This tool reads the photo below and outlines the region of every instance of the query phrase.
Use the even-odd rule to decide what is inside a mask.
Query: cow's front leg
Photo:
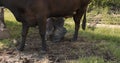
[[[38,21],[39,31],[42,41],[42,49],[43,51],[47,51],[46,40],[45,41],[46,37],[45,39],[46,31],[46,18],[39,18]]]
[[[22,24],[22,31],[21,36],[22,34],[22,40],[19,46],[18,45],[18,50],[23,51],[25,46],[26,37],[28,32],[29,26],[26,24]]]

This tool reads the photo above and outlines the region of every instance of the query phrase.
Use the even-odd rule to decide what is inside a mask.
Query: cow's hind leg
[[[84,17],[82,23],[82,29],[85,30],[86,28],[86,10],[84,13]]]
[[[46,46],[47,48],[46,43],[45,37],[46,31],[46,18],[39,18],[38,24],[39,28],[39,32],[42,40],[42,49],[43,51],[47,51],[47,50]]]
[[[82,17],[84,12],[82,11],[84,10],[77,10],[76,14],[73,16],[73,17],[75,24],[75,31],[73,36],[72,41],[76,41],[78,37],[78,33],[80,25],[80,21]]]
[[[28,24],[22,24],[22,35],[21,33],[22,37],[22,40],[19,46],[18,45],[18,50],[23,51],[25,46],[26,37],[28,32],[29,26],[26,25]]]

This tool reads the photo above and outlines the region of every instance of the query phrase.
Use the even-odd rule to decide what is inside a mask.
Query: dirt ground
[[[3,63],[69,63],[69,61],[76,60],[80,58],[88,57],[93,56],[99,56],[104,58],[104,61],[114,61],[116,59],[111,53],[109,50],[102,51],[101,48],[104,48],[104,46],[95,46],[99,43],[103,41],[101,40],[91,42],[93,41],[89,41],[84,38],[86,37],[79,37],[77,41],[75,42],[70,42],[69,39],[71,39],[66,37],[63,41],[62,41],[58,43],[54,43],[50,41],[47,41],[48,49],[49,50],[45,53],[42,53],[41,48],[41,42],[40,37],[38,33],[39,32],[35,32],[33,33],[31,35],[31,33],[28,35],[26,43],[26,47],[25,47],[24,51],[21,52],[16,49],[16,47],[7,48],[0,51],[0,62]]]

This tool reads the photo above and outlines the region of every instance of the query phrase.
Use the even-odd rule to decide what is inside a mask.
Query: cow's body
[[[14,15],[18,21],[22,22],[23,27],[22,30],[23,28],[22,33],[22,42],[20,46],[19,50],[23,50],[25,43],[26,37],[28,30],[28,29],[30,26],[34,26],[38,25],[39,27],[40,34],[42,39],[42,44],[43,50],[46,50],[45,34],[46,28],[46,19],[49,17],[58,17],[73,16],[75,23],[75,32],[73,38],[73,40],[77,40],[77,37],[79,28],[80,20],[83,15],[86,11],[86,9],[88,5],[90,2],[90,0],[0,0],[0,6],[4,6],[9,9],[11,10],[11,11]]]

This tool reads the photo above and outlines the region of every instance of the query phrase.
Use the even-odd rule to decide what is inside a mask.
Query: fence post
[[[4,20],[4,7],[0,7],[0,39],[3,39],[11,37],[10,36],[10,34],[6,27]]]

